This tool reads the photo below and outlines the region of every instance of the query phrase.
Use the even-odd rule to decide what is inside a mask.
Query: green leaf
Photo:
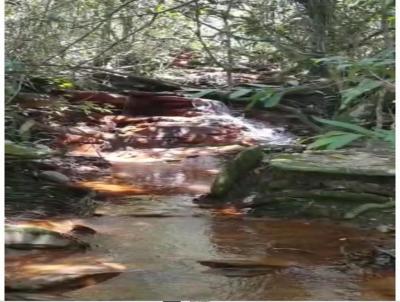
[[[250,97],[250,101],[248,105],[246,106],[245,110],[248,110],[254,107],[258,102],[262,101],[263,98],[271,96],[275,91],[273,89],[269,88],[258,91],[257,93]]]
[[[313,117],[313,119],[321,123],[332,126],[346,129],[351,130],[354,132],[360,133],[369,136],[376,136],[376,133],[363,127],[353,124],[339,121],[323,119],[324,118]]]
[[[344,90],[341,92],[342,96],[342,105],[341,103],[340,109],[344,109],[354,100],[364,94],[364,93],[369,92],[383,85],[384,84],[380,81],[368,79],[364,79],[355,87],[348,89]]]
[[[19,129],[19,134],[23,140],[28,140],[30,136],[30,130],[35,124],[35,120],[31,119],[29,119],[23,123]]]
[[[163,4],[160,4],[156,5],[156,6],[154,10],[156,13],[159,13],[165,10],[165,6]]]
[[[5,155],[18,157],[25,158],[40,158],[51,154],[52,153],[44,150],[43,150],[25,146],[11,141],[5,141]]]
[[[318,149],[324,146],[326,146],[330,144],[335,141],[336,137],[337,136],[332,136],[334,137],[322,137],[318,139],[312,143],[307,146],[307,149]]]
[[[338,136],[336,136],[334,141],[328,145],[326,149],[329,150],[335,150],[345,146],[362,137],[364,137],[364,135],[360,134],[349,133],[349,134]]]
[[[246,89],[240,89],[230,94],[229,97],[231,99],[236,99],[244,96],[248,94],[253,92],[253,89],[248,89],[244,88]]]
[[[393,130],[379,129],[375,129],[374,132],[376,133],[377,137],[381,138],[381,139],[394,145],[395,143],[395,131]]]
[[[205,89],[203,90],[202,90],[196,93],[189,95],[193,98],[201,98],[207,95],[216,91],[216,89]]]
[[[344,133],[346,134],[331,136],[323,136],[312,143],[312,144],[308,145],[307,149],[318,149],[324,147],[323,149],[332,150],[338,149],[347,145],[360,138],[364,137],[364,135],[360,134],[348,133]]]
[[[344,135],[349,133],[350,132],[338,131],[330,131],[325,133],[321,135],[320,136],[320,137],[325,136],[325,137],[332,136]]]
[[[280,92],[276,93],[271,96],[267,96],[261,99],[261,100],[263,103],[265,108],[270,108],[275,106],[278,105],[285,93],[285,91]]]

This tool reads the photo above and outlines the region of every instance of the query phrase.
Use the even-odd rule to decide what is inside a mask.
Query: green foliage
[[[306,86],[286,87],[273,86],[263,85],[259,85],[255,84],[253,85],[247,85],[251,87],[238,86],[230,90],[230,92],[226,94],[228,100],[234,102],[240,102],[247,103],[246,110],[248,110],[256,106],[260,106],[264,108],[271,108],[277,106],[285,95],[290,93],[305,90]],[[200,90],[190,91],[186,90],[186,95],[193,98],[206,97],[211,97],[219,93],[221,94],[221,90],[217,89],[202,89]]]
[[[361,59],[362,60],[352,60],[348,58],[340,56],[337,56],[314,60],[317,64],[323,62],[334,68],[331,71],[332,76],[338,81],[338,86],[342,88],[340,92],[342,97],[342,100],[340,110],[344,110],[366,99],[366,96],[375,97],[384,90],[386,90],[388,85],[394,87],[394,79],[395,57],[394,49],[390,48],[374,56]]]
[[[57,88],[62,89],[71,89],[75,88],[75,84],[71,80],[63,78],[56,78],[52,80],[52,82]]]
[[[240,88],[235,91],[229,94],[229,98],[232,100],[234,100],[248,95],[253,93],[254,91],[254,89],[246,88]]]
[[[23,63],[17,60],[14,60],[6,59],[4,69],[5,67],[5,72],[6,74],[17,73],[22,73],[25,69],[25,67]]]
[[[373,91],[382,86],[384,84],[380,81],[374,80],[366,78],[365,77],[357,86],[350,88],[341,91],[342,97],[342,103],[340,109],[344,109],[351,105],[351,102],[355,100],[365,94]]]
[[[108,67],[144,73],[159,71],[167,67],[183,46],[193,50],[202,50],[202,60],[211,56],[204,51],[206,46],[215,59],[224,67],[234,67],[248,61],[252,66],[265,66],[275,62],[281,67],[291,67],[322,52],[329,54],[361,58],[380,49],[386,48],[385,41],[394,39],[394,1],[359,0],[339,1],[264,0],[248,1],[190,1],[184,2],[171,0],[127,1],[108,0],[90,1],[56,1],[38,0],[25,2],[6,1],[5,14],[7,70],[19,70],[23,67],[58,72],[71,66]],[[389,27],[382,32],[378,25],[384,20]],[[202,25],[199,29],[196,19],[197,14]],[[203,41],[199,41],[198,30],[202,33]]]
[[[363,137],[362,134],[351,133],[347,132],[337,133],[329,132],[325,134],[320,136],[316,136],[314,142],[308,145],[307,149],[320,149],[333,150],[341,148],[346,146]]]
[[[31,119],[27,119],[20,127],[18,133],[19,131],[19,136],[21,137],[22,141],[27,141],[30,139],[31,135],[31,128],[36,124],[35,120]]]
[[[7,141],[6,139],[5,144],[5,153],[6,157],[10,157],[24,159],[34,159],[46,157],[53,155],[54,153],[53,151],[43,146],[29,146],[25,144],[12,142],[13,141]]]
[[[198,91],[197,91],[193,93],[189,93],[190,97],[195,98],[203,98],[217,91],[216,89],[203,89]]]
[[[308,149],[322,149],[333,150],[341,148],[349,145],[360,139],[370,139],[381,140],[387,142],[390,146],[394,148],[395,144],[395,130],[386,130],[380,129],[370,130],[360,126],[353,124],[339,121],[329,120],[314,117],[315,120],[323,124],[336,128],[348,130],[349,131],[330,131],[321,135],[313,137],[314,142],[308,145]]]
[[[390,107],[393,103],[387,102],[386,97],[394,96],[394,78],[395,56],[393,48],[389,48],[373,56],[367,57],[360,60],[354,60],[341,56],[330,57],[316,60],[316,62],[323,62],[332,67],[331,74],[336,80],[341,94],[341,104],[339,110],[343,112],[347,110],[350,112],[356,106],[373,106],[370,115],[375,117],[376,129],[371,130],[356,124],[359,120],[355,119],[351,122],[325,120],[316,118],[317,122],[333,127],[348,130],[345,132],[329,132],[316,137],[314,142],[307,147],[311,149],[335,149],[345,147],[359,140],[371,139],[384,141],[394,148],[395,142],[395,130],[381,129],[384,125],[384,117],[389,117],[389,114],[385,114],[384,110],[388,111],[387,107]],[[393,118],[385,123],[393,125],[394,121]],[[370,117],[368,123],[373,122]],[[384,107],[386,101],[386,107]]]
[[[255,104],[260,103],[262,104],[264,108],[268,108],[273,107],[279,104],[280,101],[286,92],[288,90],[282,89],[284,90],[277,90],[270,88],[265,88],[255,94],[250,98],[250,102],[246,109],[251,109]]]

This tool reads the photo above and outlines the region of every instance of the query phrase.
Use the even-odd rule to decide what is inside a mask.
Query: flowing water
[[[64,294],[70,299],[87,300],[95,298],[99,300],[197,300],[337,300],[392,299],[393,276],[380,275],[372,277],[356,269],[346,266],[346,261],[341,251],[346,248],[348,252],[361,252],[369,249],[371,236],[349,228],[323,223],[311,223],[304,221],[278,221],[266,219],[229,218],[218,216],[212,217],[175,217],[161,218],[104,217],[85,220],[86,224],[100,230],[101,234],[92,239],[98,245],[97,252],[106,254],[127,267],[130,271],[103,283]],[[375,288],[369,285],[368,281],[373,282],[374,278],[387,281],[386,288]]]
[[[245,212],[232,208],[200,208],[194,201],[199,195],[207,193],[227,154],[236,153],[241,147],[232,145],[215,147],[205,146],[119,150],[102,154],[112,164],[105,173],[91,173],[91,178],[82,180],[79,185],[97,190],[103,197],[93,216],[86,218],[58,217],[60,222],[67,218],[69,222],[93,228],[97,233],[93,235],[86,235],[81,238],[91,244],[91,249],[85,252],[46,251],[36,263],[39,271],[46,265],[58,265],[62,259],[73,259],[80,262],[100,258],[125,266],[125,270],[117,276],[99,283],[88,283],[83,287],[71,290],[58,287],[40,292],[38,299],[83,300],[390,300],[394,298],[394,273],[390,270],[382,270],[373,262],[374,247],[387,245],[388,238],[380,233],[362,230],[335,222],[261,218],[249,217]],[[211,125],[213,120],[242,127],[248,138],[264,143],[286,144],[292,140],[292,136],[282,133],[280,129],[224,114],[217,116],[207,115],[207,124]],[[35,251],[20,256],[34,259]]]

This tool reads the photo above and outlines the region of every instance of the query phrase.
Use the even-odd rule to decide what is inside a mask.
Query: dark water
[[[106,160],[112,161],[112,166],[81,181],[80,186],[95,189],[103,196],[103,201],[97,206],[94,217],[72,219],[72,223],[88,226],[96,230],[97,234],[82,238],[91,244],[92,248],[85,252],[74,252],[67,255],[63,252],[47,251],[36,263],[37,274],[45,274],[46,267],[59,265],[59,261],[65,257],[82,262],[100,258],[123,265],[126,270],[116,277],[75,290],[65,290],[57,287],[58,300],[390,300],[394,299],[394,273],[390,270],[384,270],[375,263],[375,247],[387,245],[391,239],[377,232],[369,232],[335,222],[258,218],[253,218],[235,209],[201,209],[193,201],[198,195],[207,193],[224,159],[221,155],[231,152],[225,147],[215,148],[199,147],[194,148],[146,149],[103,154]],[[28,252],[17,256],[29,258],[33,255]],[[60,212],[59,217],[68,216],[71,223],[71,215]],[[44,301],[54,296],[39,296]]]
[[[87,219],[82,222],[100,231],[92,240],[98,246],[93,253],[103,254],[124,265],[131,271],[99,284],[64,294],[66,299],[89,300],[188,300],[192,299],[247,300],[328,300],[389,299],[393,298],[392,285],[393,275],[375,275],[367,269],[356,268],[356,262],[361,266],[374,244],[378,244],[381,240],[378,236],[328,223],[283,220],[257,219],[216,216],[152,218],[122,217],[102,217]],[[386,280],[386,289],[382,286],[376,289],[372,286],[374,280]]]

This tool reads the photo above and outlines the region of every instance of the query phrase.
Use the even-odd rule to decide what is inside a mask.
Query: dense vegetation
[[[200,0],[183,1],[171,0],[149,1],[86,0],[66,1],[43,0],[27,1],[8,0],[6,4],[6,80],[7,110],[6,117],[8,138],[17,141],[29,126],[24,118],[17,117],[13,101],[18,93],[33,84],[33,78],[47,79],[47,84],[64,88],[76,86],[88,88],[92,87],[91,72],[108,70],[138,75],[159,76],[167,72],[178,56],[189,51],[192,67],[213,66],[222,68],[226,74],[226,86],[232,89],[231,100],[245,96],[252,105],[260,101],[268,108],[278,104],[285,91],[287,76],[295,76],[296,80],[289,85],[300,85],[310,79],[328,78],[340,95],[340,104],[332,118],[343,123],[326,122],[336,128],[326,134],[319,133],[320,140],[312,146],[336,148],[363,137],[376,138],[394,143],[394,25],[394,0],[258,0],[246,1],[232,0],[222,1]],[[249,92],[234,86],[232,73],[244,67],[256,70],[273,70],[283,86],[276,92],[262,86]]]
[[[395,0],[5,0],[5,168],[6,172],[5,195],[5,278],[6,300],[152,300],[179,301],[183,299],[204,300],[394,300],[395,276],[395,48]]]

